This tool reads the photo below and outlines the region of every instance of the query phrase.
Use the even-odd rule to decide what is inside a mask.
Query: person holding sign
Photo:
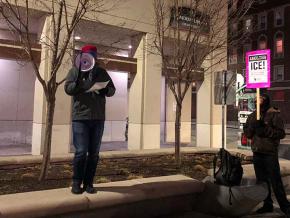
[[[257,119],[256,111],[249,116],[244,127],[244,132],[247,138],[252,139],[253,163],[257,181],[258,183],[263,182],[267,183],[269,192],[267,197],[264,201],[263,207],[257,210],[257,213],[265,213],[273,211],[273,201],[271,197],[271,185],[277,200],[282,211],[290,218],[290,204],[287,199],[281,177],[278,154],[278,147],[281,139],[285,138],[285,133],[283,120],[280,115],[280,112],[277,108],[271,107],[270,97],[266,94],[262,94],[260,97],[260,102],[256,102],[260,105],[260,119]]]
[[[97,50],[95,46],[88,45],[83,47],[81,53],[76,60],[76,66],[70,70],[67,76],[65,84],[65,91],[68,95],[73,96],[72,117],[73,145],[74,143],[75,151],[73,162],[73,176],[72,193],[77,194],[81,194],[84,190],[88,193],[95,193],[96,191],[93,186],[93,182],[99,157],[99,152],[104,128],[105,116],[105,97],[110,97],[114,95],[115,91],[115,87],[108,73],[95,62],[97,59]],[[83,183],[83,189],[81,186]]]

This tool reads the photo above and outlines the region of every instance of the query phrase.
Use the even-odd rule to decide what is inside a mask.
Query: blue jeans
[[[271,206],[273,205],[273,201],[271,197],[271,185],[273,190],[280,207],[281,210],[285,213],[288,208],[290,208],[290,203],[288,202],[281,177],[280,170],[279,159],[277,154],[275,155],[271,155],[258,153],[254,153],[253,158],[253,160],[254,168],[257,180],[258,183],[262,182],[266,182],[268,187],[268,195],[266,199],[264,201],[265,206]]]
[[[73,138],[73,143],[75,148],[75,152],[73,162],[73,182],[75,183],[87,185],[93,184],[93,180],[95,175],[98,162],[99,158],[99,154],[101,143],[104,127],[104,121],[98,120],[79,120],[72,122]]]

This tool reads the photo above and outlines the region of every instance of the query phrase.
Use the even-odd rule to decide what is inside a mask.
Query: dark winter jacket
[[[115,87],[110,77],[106,71],[102,68],[96,65],[91,71],[87,72],[81,72],[75,67],[70,70],[67,76],[65,84],[65,92],[69,95],[73,96],[72,116],[72,120],[105,120],[105,105],[106,101],[105,96],[110,97],[114,95],[115,91]],[[97,82],[107,82],[105,81],[109,81],[109,82],[106,88],[99,90],[99,93],[95,92],[86,92]]]
[[[275,155],[278,153],[278,147],[280,143],[280,139],[283,139],[285,136],[284,123],[280,115],[280,111],[276,108],[270,107],[261,117],[260,125],[257,128],[257,123],[256,116],[256,112],[253,112],[248,118],[244,127],[244,132],[248,139],[252,139],[252,151],[256,153],[272,154]]]

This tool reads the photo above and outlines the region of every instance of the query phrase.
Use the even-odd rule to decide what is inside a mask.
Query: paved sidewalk
[[[121,151],[112,151],[100,152],[101,158],[113,158],[128,157],[147,156],[173,154],[174,152],[174,148],[164,148],[162,149],[153,149],[143,150],[127,151],[129,150]],[[14,156],[0,156],[0,165],[12,165],[31,164],[40,163],[42,159],[42,155],[18,155]],[[181,153],[215,153],[219,150],[215,148],[209,149],[211,148],[183,147],[181,149]],[[71,161],[73,157],[73,153],[68,154],[52,156],[51,159],[52,162],[64,162]],[[229,149],[230,152],[234,154],[238,153],[243,155],[246,160],[252,160],[252,152],[247,150],[235,149]]]
[[[31,145],[29,144],[1,144],[0,142],[0,156],[17,155],[27,155],[31,154]],[[127,147],[127,142],[123,141],[115,141],[111,142],[102,142],[101,151],[123,151],[128,150]],[[235,148],[237,147],[238,135],[238,129],[231,128],[227,128],[227,142],[228,144],[227,148]],[[187,144],[183,144],[180,146],[185,147],[195,147],[196,139],[196,126],[193,122],[192,127],[191,143]],[[163,143],[161,140],[160,147],[161,148],[172,148],[174,147],[174,143]],[[72,145],[71,147],[71,151],[75,150],[74,149]]]
[[[31,155],[31,145],[27,144],[24,144],[20,145],[1,145],[0,148],[0,157],[3,156],[7,156],[26,155]],[[101,152],[114,151],[128,151],[127,144],[127,142],[123,141],[115,141],[111,142],[102,142],[101,148],[100,150]],[[161,143],[160,147],[161,149],[168,148],[172,148],[174,147],[174,143]],[[195,147],[191,144],[183,144],[182,142],[181,147]],[[71,151],[73,154],[74,149],[73,145],[71,145]]]
[[[4,145],[0,143],[0,156],[19,155],[30,155],[31,153],[31,145],[29,144],[18,144],[14,145],[14,144]],[[237,148],[239,139],[239,137],[238,133],[240,130],[238,129],[236,124],[232,124],[227,126],[227,148],[229,149],[233,149]],[[127,147],[127,142],[123,141],[117,141],[113,142],[102,142],[101,151],[124,151],[128,150]],[[196,137],[196,126],[193,122],[192,127],[191,143],[187,144],[183,144],[180,146],[185,147],[195,147]],[[290,129],[288,129],[289,135],[287,135],[285,139],[281,141],[281,144],[288,145],[290,149]],[[161,142],[160,149],[167,148],[172,148],[174,147],[174,143],[165,143]],[[72,153],[74,149],[72,145],[71,148]],[[290,158],[290,150],[289,152],[289,160]],[[285,155],[282,156],[285,157]]]

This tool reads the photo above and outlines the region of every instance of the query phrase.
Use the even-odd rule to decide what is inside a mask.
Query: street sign
[[[236,102],[236,74],[231,71],[218,71],[220,72],[215,72],[214,77],[215,84],[214,89],[214,100],[215,104],[220,105],[222,105],[224,97],[226,98],[225,100],[225,104],[228,105],[234,105]]]
[[[248,52],[246,54],[246,87],[249,88],[266,88],[270,87],[270,51],[269,49],[267,50],[260,50]]]

